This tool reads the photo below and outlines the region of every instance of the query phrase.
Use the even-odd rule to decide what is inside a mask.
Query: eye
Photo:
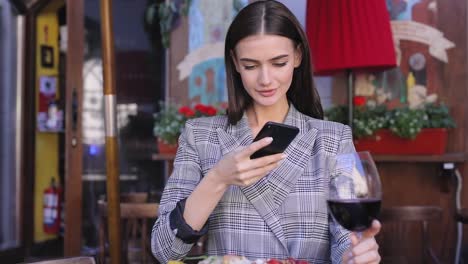
[[[251,70],[255,68],[257,66],[255,65],[244,65],[244,69],[247,70]]]
[[[279,63],[273,63],[274,66],[278,67],[282,67],[286,65],[288,63],[286,62],[283,62]]]

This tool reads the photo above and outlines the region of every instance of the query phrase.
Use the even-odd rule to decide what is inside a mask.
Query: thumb
[[[377,220],[373,220],[371,227],[366,230],[362,232],[362,237],[365,238],[375,237],[380,231],[381,227],[381,223]]]

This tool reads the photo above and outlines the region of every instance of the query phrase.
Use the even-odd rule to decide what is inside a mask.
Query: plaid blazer
[[[246,187],[230,186],[208,219],[208,255],[233,255],[244,256],[251,259],[266,258],[285,259],[289,257],[306,260],[312,263],[340,263],[343,252],[349,247],[350,243],[347,231],[337,224],[328,213],[327,204],[329,177],[329,165],[332,157],[339,153],[354,152],[350,127],[338,123],[314,119],[299,112],[291,105],[290,109],[284,123],[298,127],[300,131],[298,135],[285,151],[288,156],[278,167],[253,185]],[[170,227],[169,215],[179,201],[189,196],[205,174],[226,154],[240,146],[249,144],[254,140],[245,115],[235,126],[229,124],[226,116],[193,119],[188,121],[179,141],[179,146],[174,163],[174,168],[165,188],[159,208],[159,216],[152,230],[152,253],[163,263],[168,261],[183,258],[191,248],[193,244],[186,244],[176,236]]]

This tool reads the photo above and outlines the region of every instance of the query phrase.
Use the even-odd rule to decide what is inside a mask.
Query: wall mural
[[[181,63],[177,66],[180,82],[188,77],[188,99],[193,103],[200,103],[214,105],[227,101],[226,80],[224,62],[224,39],[228,28],[233,18],[241,8],[248,4],[248,0],[227,0],[223,1],[211,0],[192,0],[189,12],[188,20],[189,28],[189,49],[188,54]]]
[[[398,66],[393,69],[374,74],[362,73],[355,76],[355,95],[366,99],[364,103],[370,105],[385,104],[391,108],[406,105],[412,108],[417,108],[426,103],[438,101],[438,92],[443,88],[441,72],[435,69],[442,63],[448,63],[447,50],[455,47],[454,43],[444,37],[444,33],[436,28],[437,16],[437,2],[433,0],[387,0],[387,7],[391,17],[391,23]]]

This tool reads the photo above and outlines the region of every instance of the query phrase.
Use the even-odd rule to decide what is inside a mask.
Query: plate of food
[[[282,260],[278,259],[260,259],[252,260],[242,256],[228,255],[223,256],[205,256],[191,257],[187,258],[182,261],[169,261],[169,264],[187,264],[191,263],[206,264],[309,264],[309,262],[302,260],[298,260],[293,258],[283,259]]]

